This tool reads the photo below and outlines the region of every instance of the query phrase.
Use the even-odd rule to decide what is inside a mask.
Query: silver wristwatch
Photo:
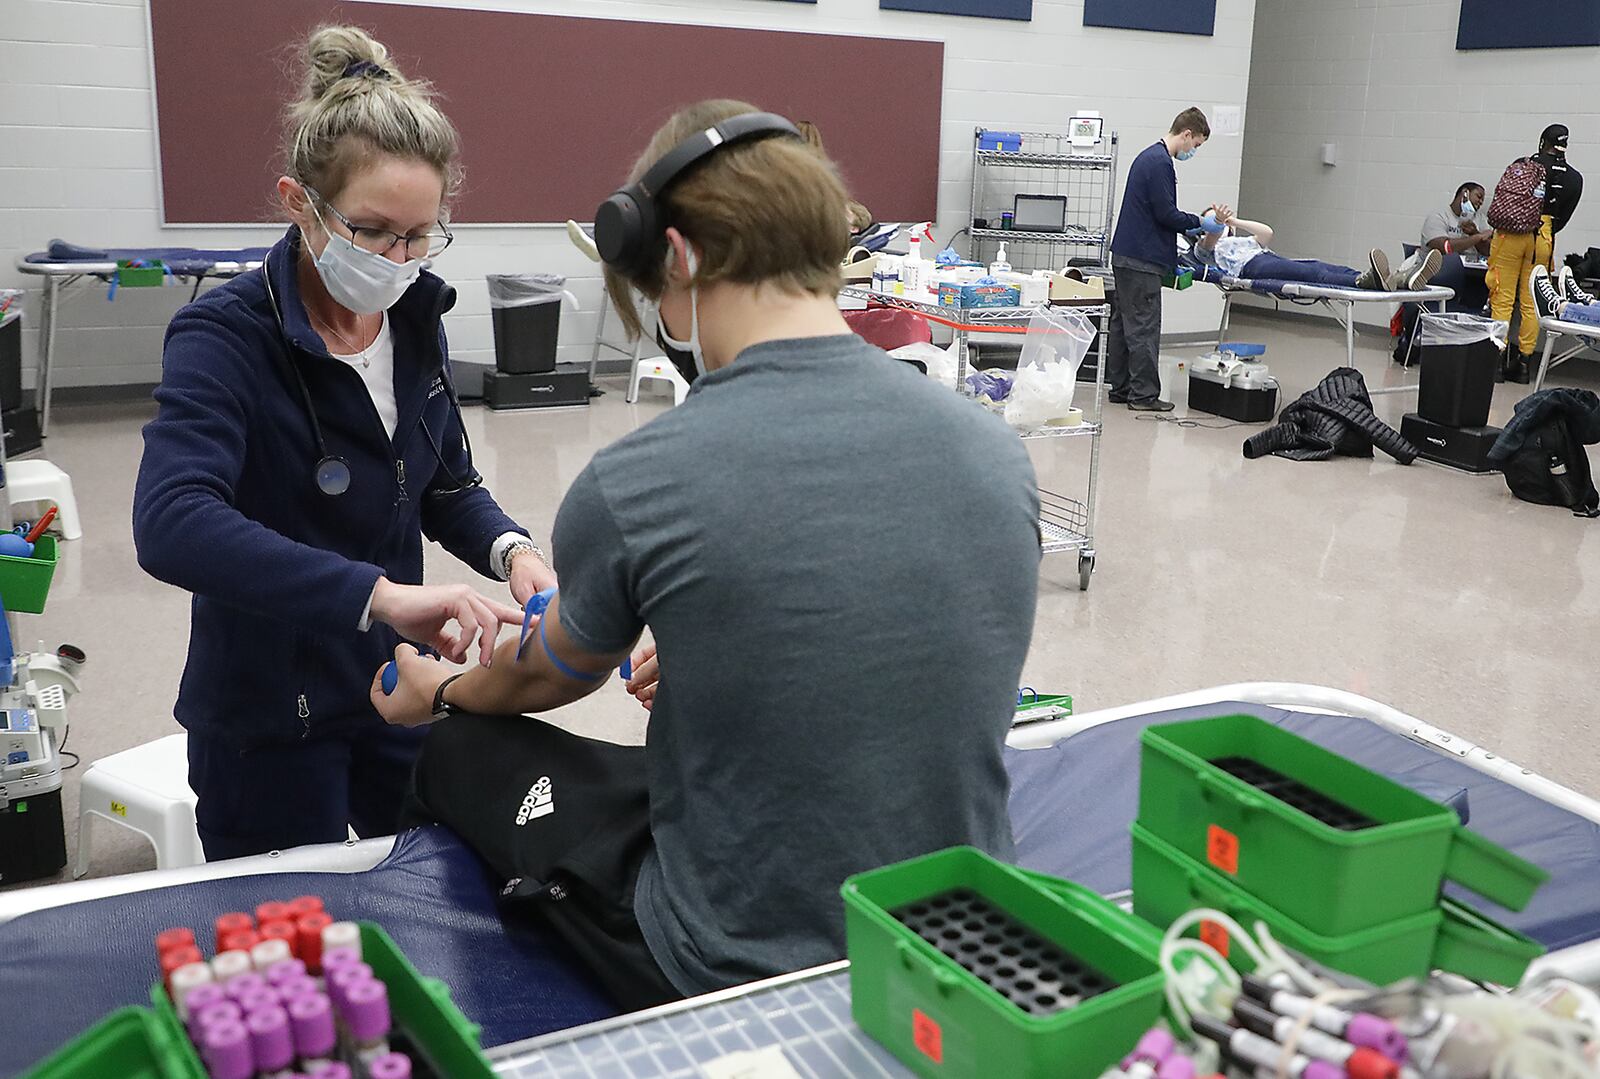
[[[530,540],[523,540],[510,544],[502,553],[502,574],[506,581],[510,579],[514,560],[517,555],[524,552],[531,552],[542,561],[548,564],[548,560],[541,548]]]

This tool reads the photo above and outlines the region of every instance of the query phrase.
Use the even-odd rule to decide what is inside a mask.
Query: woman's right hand
[[[475,639],[480,645],[479,663],[486,667],[491,665],[496,640],[502,624],[521,626],[523,614],[517,608],[486,598],[466,585],[401,585],[381,577],[373,591],[371,617],[390,626],[406,640],[429,645],[452,663],[465,663]],[[449,632],[448,626],[452,621],[460,628],[458,633]]]

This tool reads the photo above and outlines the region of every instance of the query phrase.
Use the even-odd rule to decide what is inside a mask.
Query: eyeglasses
[[[403,244],[407,258],[417,259],[437,256],[450,246],[454,238],[453,233],[439,221],[437,231],[407,236],[388,230],[356,225],[308,184],[305,189],[318,204],[330,211],[349,232],[353,243],[364,251],[381,256],[386,255],[396,246]]]

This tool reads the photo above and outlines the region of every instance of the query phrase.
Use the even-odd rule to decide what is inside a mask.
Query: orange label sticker
[[[1236,875],[1238,870],[1239,842],[1237,836],[1217,825],[1209,825],[1207,841],[1207,857],[1210,864],[1222,871],[1231,875]]]
[[[1199,931],[1200,940],[1214,949],[1225,959],[1229,957],[1230,943],[1230,936],[1226,929],[1217,923],[1207,920],[1201,920]]]
[[[913,1009],[913,1033],[915,1046],[925,1055],[935,1063],[942,1064],[943,1060],[942,1043],[942,1029],[936,1022],[919,1009]]]

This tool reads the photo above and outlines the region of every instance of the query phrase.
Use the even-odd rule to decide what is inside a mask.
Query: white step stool
[[[82,536],[80,519],[70,477],[57,466],[46,460],[7,461],[3,469],[7,497],[13,508],[19,504],[47,501],[55,503],[58,508],[57,522],[65,540],[77,540]]]
[[[664,357],[659,356],[651,358],[643,358],[636,360],[626,399],[629,404],[637,402],[640,385],[643,380],[650,379],[668,382],[672,388],[675,407],[682,404],[689,390],[689,384],[676,369],[671,362]]]
[[[187,735],[179,733],[94,761],[82,775],[78,823],[78,850],[74,876],[80,878],[88,872],[90,857],[89,820],[95,815],[144,835],[155,847],[158,870],[202,864],[206,860],[197,832],[195,810],[197,798],[187,783]]]

